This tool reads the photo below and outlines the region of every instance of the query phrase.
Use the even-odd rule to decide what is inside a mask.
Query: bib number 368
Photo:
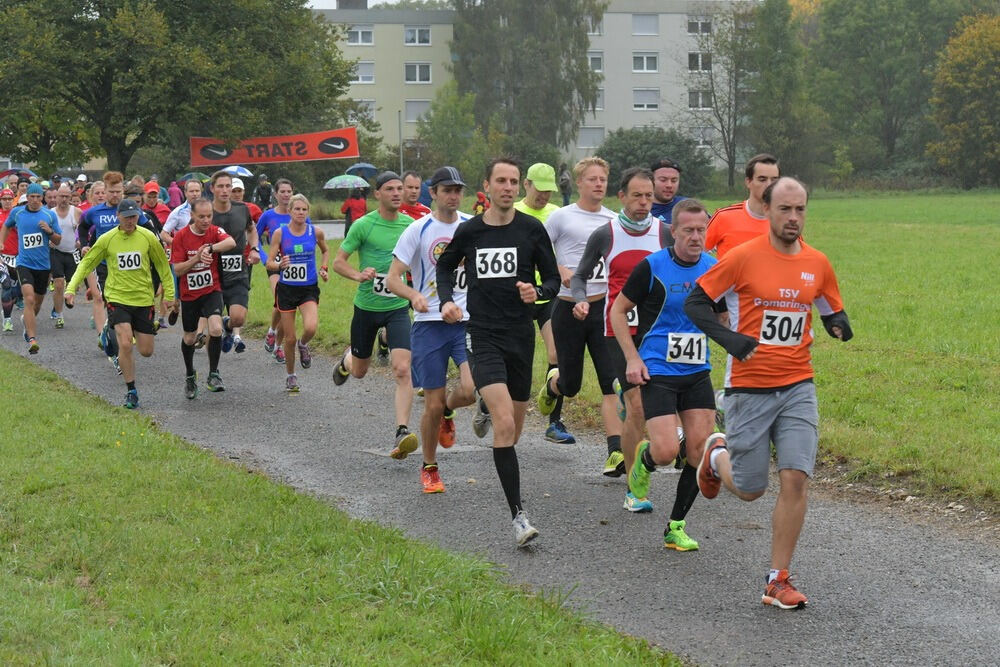
[[[765,310],[763,314],[759,342],[763,344],[786,346],[793,346],[801,344],[807,312],[789,312]]]
[[[490,248],[478,249],[476,255],[476,274],[478,279],[508,278],[516,277],[518,254],[517,246],[506,248]]]

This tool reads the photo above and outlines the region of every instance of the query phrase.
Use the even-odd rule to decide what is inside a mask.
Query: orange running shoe
[[[456,427],[453,418],[449,418],[442,416],[439,431],[439,442],[442,447],[447,448],[452,447],[455,443]]]
[[[445,492],[445,488],[440,478],[437,465],[425,466],[421,468],[421,481],[424,493],[441,493]]]
[[[707,438],[702,458],[697,469],[697,484],[702,495],[708,499],[715,498],[719,493],[721,481],[710,465],[712,451],[726,447],[726,436],[722,433],[713,433]]]
[[[775,606],[787,610],[804,609],[808,603],[806,596],[797,590],[791,582],[788,570],[780,570],[778,575],[774,580],[767,584],[762,599],[762,604]]]

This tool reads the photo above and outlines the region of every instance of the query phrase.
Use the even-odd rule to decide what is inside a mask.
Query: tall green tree
[[[501,150],[500,138],[494,137],[493,146],[489,146],[489,125],[485,129],[477,123],[474,112],[475,96],[471,93],[460,93],[455,82],[451,81],[438,91],[428,112],[418,120],[417,137],[421,149],[418,167],[425,173],[444,165],[456,166],[470,187],[477,186],[483,175],[483,169],[491,150],[498,154]]]
[[[454,56],[454,73],[460,92],[475,94],[475,118],[480,127],[487,128],[494,115],[499,114],[501,125],[498,129],[508,135],[525,135],[536,141],[558,147],[566,147],[575,139],[579,127],[596,103],[601,76],[591,70],[587,58],[589,45],[588,26],[601,22],[607,0],[550,0],[528,4],[520,0],[452,0],[456,11],[452,49]]]

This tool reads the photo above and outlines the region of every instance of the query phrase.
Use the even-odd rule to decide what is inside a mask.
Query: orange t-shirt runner
[[[749,209],[747,200],[727,206],[716,211],[709,222],[706,235],[706,251],[716,250],[717,259],[722,259],[729,251],[747,241],[768,233],[769,229],[769,220],[765,217],[756,217]]]
[[[843,305],[836,277],[831,264],[823,253],[801,242],[801,251],[793,255],[782,254],[772,247],[769,236],[765,234],[737,246],[696,282],[714,302],[725,296],[731,320],[737,322],[736,331],[759,340],[753,357],[743,363],[728,356],[725,387],[736,389],[772,389],[784,387],[813,378],[810,348],[813,341],[812,322],[812,305],[824,316],[843,311]]]

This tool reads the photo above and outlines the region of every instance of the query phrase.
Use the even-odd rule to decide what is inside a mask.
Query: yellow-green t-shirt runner
[[[549,202],[541,209],[535,209],[528,206],[525,198],[512,205],[515,209],[532,216],[538,219],[544,224],[549,216],[553,212],[561,207]],[[536,270],[536,278],[535,285],[541,285],[541,279],[540,275]],[[544,304],[550,302],[547,300],[545,301],[536,301],[536,304]]]
[[[414,221],[411,217],[400,213],[394,221],[385,220],[376,209],[362,217],[353,223],[340,248],[348,254],[357,252],[359,257],[359,271],[372,266],[377,274],[374,280],[361,282],[358,287],[353,302],[355,306],[367,311],[383,312],[409,306],[408,300],[396,296],[388,290],[387,275],[393,259],[393,251],[399,238],[408,225]]]
[[[103,295],[105,301],[128,306],[150,306],[154,304],[154,295],[151,270],[156,270],[164,287],[164,301],[174,301],[174,282],[163,246],[154,234],[145,228],[138,227],[129,235],[119,228],[115,228],[100,236],[81,261],[66,287],[67,293],[73,293],[102,260],[107,259],[108,274]]]

